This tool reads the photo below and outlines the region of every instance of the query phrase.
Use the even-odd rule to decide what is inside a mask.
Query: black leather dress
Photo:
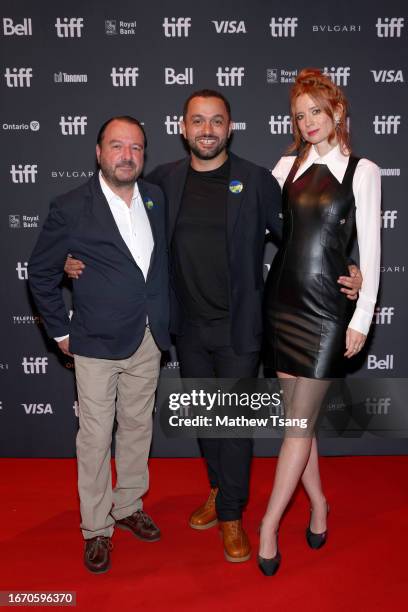
[[[294,182],[292,182],[299,166],[296,159],[283,187],[283,236],[282,245],[275,257],[266,283],[264,307],[265,360],[266,367],[294,375],[317,379],[343,377],[344,371],[345,333],[354,308],[353,304],[341,291],[336,279],[341,275],[348,275],[348,254],[350,242],[355,231],[355,204],[352,186],[353,177],[359,159],[351,156],[342,183],[338,182],[326,165],[313,164]]]

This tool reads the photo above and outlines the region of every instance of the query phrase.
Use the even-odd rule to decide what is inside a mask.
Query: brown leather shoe
[[[216,511],[215,504],[215,500],[218,492],[218,488],[212,487],[207,501],[191,514],[189,521],[189,525],[194,529],[200,530],[204,530],[212,527],[216,525],[218,521]]]
[[[250,559],[251,555],[251,546],[247,535],[242,526],[242,521],[240,520],[226,521],[220,521],[220,528],[223,539],[225,556],[228,561],[237,563],[240,562],[244,562]]]
[[[111,566],[110,555],[110,551],[112,550],[113,546],[109,537],[101,536],[97,536],[93,538],[85,540],[84,562],[87,569],[93,573],[103,573],[109,570]]]
[[[120,529],[131,531],[138,539],[148,542],[155,542],[160,540],[160,529],[155,524],[149,515],[148,515],[142,510],[138,510],[131,515],[122,519],[116,520],[116,524]]]

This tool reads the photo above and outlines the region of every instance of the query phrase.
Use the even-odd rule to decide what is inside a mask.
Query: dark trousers
[[[230,345],[230,331],[229,320],[214,324],[186,325],[183,335],[176,338],[176,345],[182,376],[186,378],[249,378],[257,376],[259,361],[259,352],[254,352],[238,355]],[[241,519],[243,509],[248,499],[250,466],[252,454],[252,440],[238,437],[229,439],[203,438],[199,440],[202,453],[207,463],[210,486],[220,488],[216,498],[217,517],[223,521]]]

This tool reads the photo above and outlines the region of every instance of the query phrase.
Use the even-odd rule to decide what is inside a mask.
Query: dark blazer
[[[146,281],[121,236],[100,185],[97,173],[90,181],[76,189],[58,197],[51,203],[50,211],[30,259],[28,270],[30,287],[50,338],[70,334],[70,352],[84,356],[113,359],[126,358],[136,351],[143,338],[147,315],[152,334],[161,350],[170,347],[169,327],[168,280],[168,267],[165,228],[165,201],[161,189],[143,180],[137,182],[151,226],[154,240],[154,248]],[[74,313],[70,322],[62,296],[61,284],[65,259],[69,252],[86,264],[82,280],[73,283],[73,295]]]
[[[230,283],[229,291],[230,296],[231,344],[238,354],[260,350],[262,338],[262,301],[264,284],[263,277],[263,259],[266,229],[270,230],[277,240],[280,236],[281,230],[280,214],[281,210],[281,191],[279,185],[270,172],[229,152],[231,163],[230,181],[237,181],[242,184],[242,191],[229,189],[227,203],[227,241]],[[147,176],[149,181],[158,185],[163,189],[167,200],[167,235],[170,248],[190,163],[190,157],[175,162],[159,166]],[[185,319],[182,306],[177,298],[172,277],[172,264],[170,255],[170,328],[172,333],[182,336]]]

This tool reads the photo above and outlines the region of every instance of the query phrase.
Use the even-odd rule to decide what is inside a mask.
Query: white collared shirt
[[[113,192],[104,179],[100,170],[99,172],[99,180],[102,191],[106,199],[122,238],[126,244],[136,263],[141,270],[146,281],[146,279],[154,246],[154,242],[150,223],[136,182],[135,184],[130,208],[122,198]]]
[[[356,305],[356,308],[348,327],[367,335],[370,328],[376,302],[379,283],[381,243],[380,237],[381,227],[381,182],[380,171],[377,165],[364,158],[358,162],[354,175],[352,185],[356,208],[356,224],[360,261],[359,265],[363,279],[362,285]],[[300,176],[313,164],[325,164],[336,179],[341,183],[343,179],[347,168],[349,157],[342,154],[338,145],[323,156],[319,156],[316,148],[312,146],[307,157],[300,165],[294,177],[293,182]],[[282,188],[295,160],[295,156],[285,156],[280,159],[272,172]]]

